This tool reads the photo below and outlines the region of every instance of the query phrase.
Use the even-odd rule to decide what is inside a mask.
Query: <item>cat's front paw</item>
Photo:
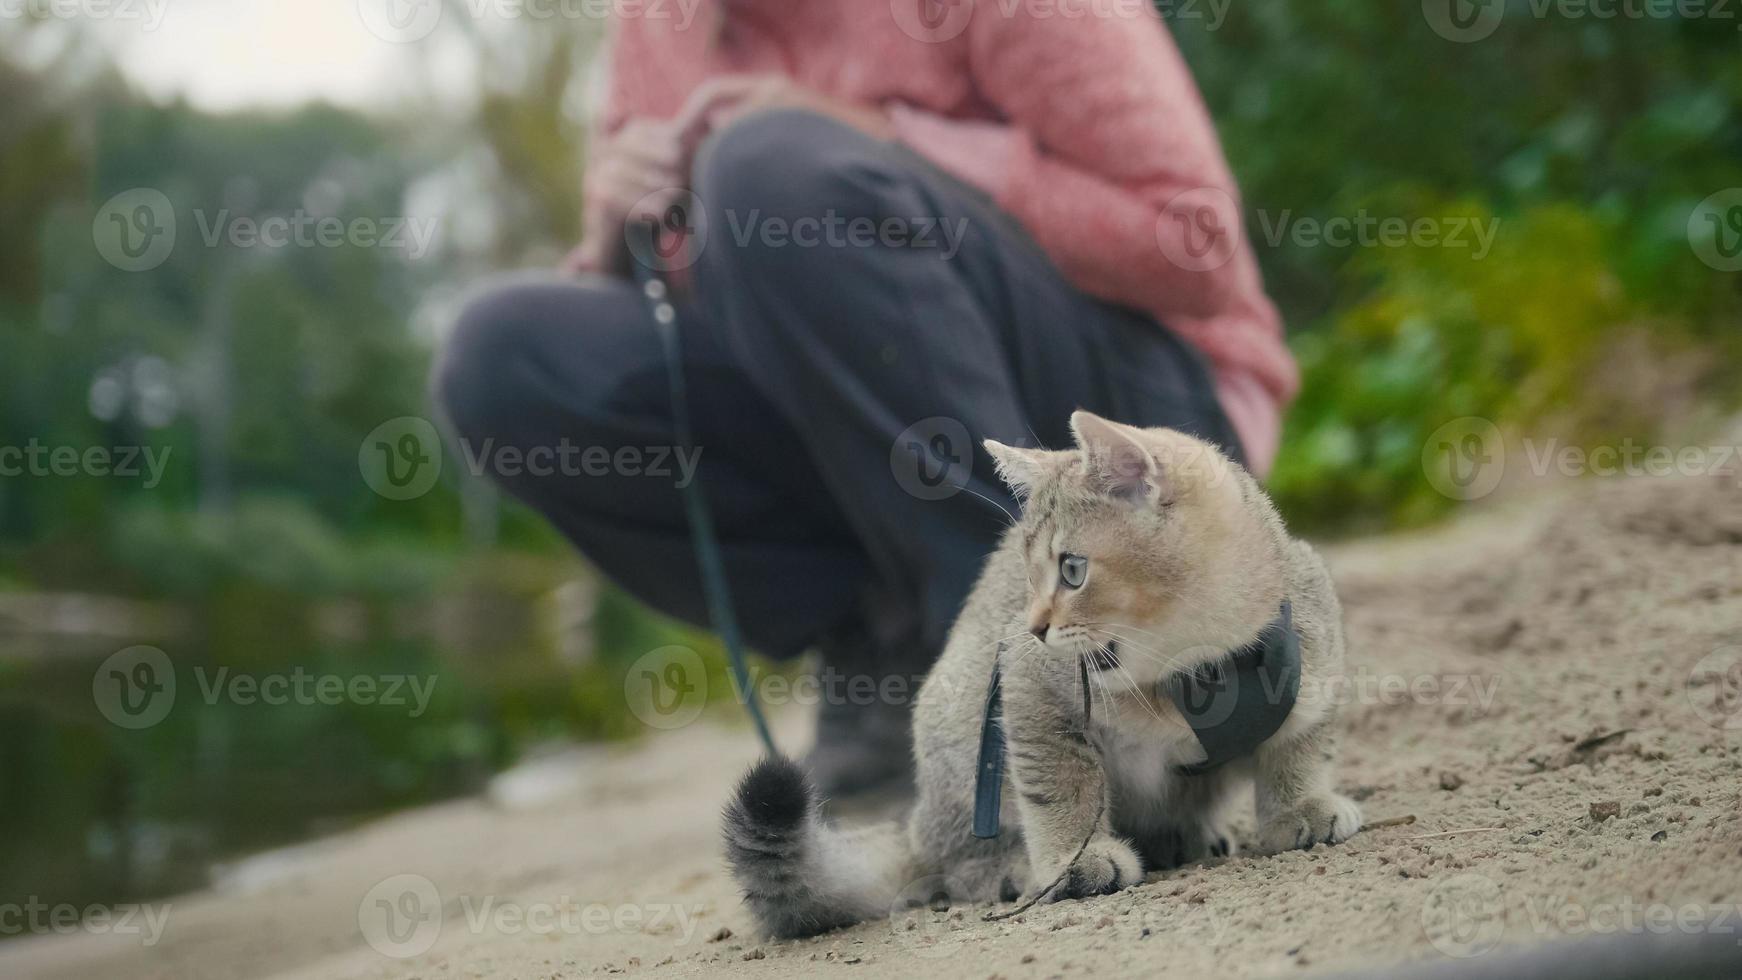
[[[1293,849],[1305,849],[1321,843],[1336,844],[1348,839],[1361,827],[1362,815],[1357,803],[1337,793],[1304,799],[1291,809],[1272,815],[1263,821],[1259,834],[1260,848],[1266,853],[1276,853]]]
[[[1135,851],[1124,841],[1104,836],[1090,842],[1059,882],[1042,897],[1045,903],[1114,893],[1142,881],[1143,872],[1141,863]]]

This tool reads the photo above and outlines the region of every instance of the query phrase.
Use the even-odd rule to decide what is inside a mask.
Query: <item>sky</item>
[[[217,111],[266,106],[284,106],[317,99],[363,108],[385,106],[411,91],[409,74],[419,62],[442,67],[436,74],[456,84],[469,73],[464,47],[439,29],[438,0],[0,0],[0,15],[28,4],[82,19],[113,52],[122,70],[148,93],[161,99],[181,95],[200,108]]]

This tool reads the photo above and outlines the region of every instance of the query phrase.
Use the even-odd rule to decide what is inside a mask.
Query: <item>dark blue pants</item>
[[[928,666],[1015,504],[996,477],[979,440],[1057,447],[1069,446],[1068,415],[1079,406],[1134,425],[1184,428],[1239,452],[1200,355],[1144,315],[1098,301],[1073,288],[1027,236],[985,197],[907,151],[813,114],[785,110],[752,117],[719,134],[703,150],[692,179],[708,228],[680,314],[700,478],[713,508],[740,617],[750,643],[771,656],[789,656],[833,635],[868,636],[894,671]],[[492,474],[505,489],[546,516],[607,575],[647,604],[683,620],[705,623],[705,608],[673,464],[654,473],[650,458],[673,443],[673,426],[661,346],[639,293],[626,281],[596,279],[503,285],[466,308],[437,372],[437,395],[458,437],[476,447],[569,447],[597,464],[608,450],[611,473],[515,469]]]

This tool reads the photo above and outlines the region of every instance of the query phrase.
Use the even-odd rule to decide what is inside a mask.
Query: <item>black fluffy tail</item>
[[[760,926],[770,935],[783,938],[810,935],[888,914],[903,884],[903,872],[908,863],[903,837],[893,825],[860,832],[845,832],[826,824],[820,816],[818,794],[804,770],[789,759],[775,757],[762,760],[745,774],[724,814],[724,834],[728,864]]]

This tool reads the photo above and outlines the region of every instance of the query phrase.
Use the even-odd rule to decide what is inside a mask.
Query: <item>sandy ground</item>
[[[1417,958],[1467,957],[1559,937],[1701,928],[1742,932],[1742,492],[1716,481],[1597,481],[1469,518],[1427,535],[1358,542],[1328,550],[1347,606],[1351,660],[1341,782],[1375,821],[1414,816],[1414,823],[1369,829],[1337,849],[1221,860],[1165,874],[1114,897],[1037,909],[1009,922],[983,923],[981,908],[922,909],[805,942],[759,943],[721,870],[715,816],[732,780],[757,753],[749,730],[700,724],[626,748],[584,750],[545,764],[539,802],[464,801],[412,813],[234,869],[222,890],[170,900],[157,942],[124,930],[0,943],[0,974],[11,977],[562,978],[596,975],[810,977],[1302,976]],[[781,718],[783,744],[802,744],[802,718]]]

